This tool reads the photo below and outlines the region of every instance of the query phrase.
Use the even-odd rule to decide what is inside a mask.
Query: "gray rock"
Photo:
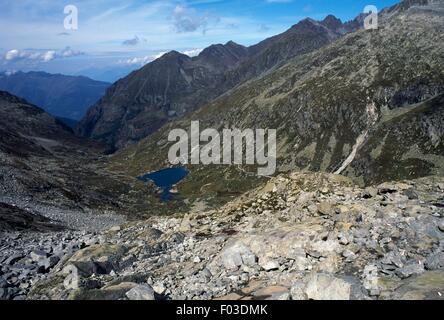
[[[235,269],[243,265],[252,266],[256,264],[256,256],[252,253],[250,249],[242,243],[239,242],[227,248],[223,251],[221,255],[222,263],[227,270]]]
[[[114,226],[110,228],[109,231],[112,232],[116,232],[121,231],[121,227],[119,226]]]
[[[329,216],[334,214],[334,210],[332,204],[328,202],[321,202],[317,207],[318,213],[321,213],[319,214]]]
[[[388,253],[384,255],[385,256],[381,259],[381,263],[385,265],[390,265],[394,266],[398,268],[402,268],[404,265],[403,261],[404,259],[398,252],[392,251]]]
[[[342,252],[343,248],[339,243],[338,241],[334,240],[328,240],[324,241],[320,240],[321,241],[316,241],[311,243],[311,247],[309,251],[309,255],[317,258],[322,257],[327,257],[333,254],[334,254]]]
[[[350,241],[349,240],[347,236],[341,233],[341,234],[338,235],[338,239],[340,244],[344,245],[348,245]]]
[[[380,294],[379,283],[378,270],[377,266],[373,264],[368,264],[370,265],[366,265],[363,271],[363,285],[365,289],[369,292],[370,296],[377,296]]]
[[[0,300],[9,300],[10,298],[9,292],[7,288],[0,288]]]
[[[444,268],[444,252],[439,252],[433,254],[428,257],[427,258],[425,262],[425,268],[428,270],[436,270]]]
[[[266,271],[270,271],[279,269],[280,265],[277,261],[273,260],[268,260],[262,261],[262,259],[259,261],[259,265]]]
[[[309,260],[306,256],[299,255],[294,258],[294,263],[293,261],[292,269],[294,269],[298,271],[303,271],[309,269],[309,268],[311,265],[310,261]]]
[[[285,301],[290,300],[291,296],[289,292],[283,292],[274,295],[268,300],[272,300]]]
[[[440,221],[438,223],[438,229],[442,232],[444,232],[444,219],[440,219]]]
[[[23,258],[25,256],[22,254],[13,254],[13,255],[6,259],[4,263],[7,265],[12,265],[16,262]]]
[[[293,284],[290,291],[291,299],[294,300],[307,300],[308,298],[305,292],[305,284],[301,282],[297,282]]]
[[[63,283],[64,287],[68,290],[76,290],[80,288],[82,271],[74,264],[68,264],[62,271],[63,273],[67,275]]]
[[[354,252],[350,250],[347,249],[342,252],[342,256],[349,259],[354,259],[356,256]]]
[[[269,286],[260,289],[254,292],[253,295],[259,299],[264,300],[289,300],[290,298],[290,293],[288,288],[287,287],[277,286]]]
[[[319,300],[349,300],[351,291],[351,285],[343,280],[327,274],[315,274],[309,280],[305,289],[305,293],[308,299]]]
[[[412,263],[396,270],[395,274],[401,278],[404,279],[409,277],[413,275],[418,275],[424,272],[425,271],[424,266],[422,263]]]
[[[38,262],[39,260],[47,258],[47,256],[48,256],[46,252],[39,250],[35,250],[30,253],[30,255],[31,259],[35,262]]]
[[[368,229],[364,228],[360,228],[358,229],[354,229],[353,232],[354,237],[357,238],[363,239],[368,238],[370,234]]]
[[[206,268],[202,270],[201,273],[202,276],[208,278],[209,280],[212,276],[211,271]]]
[[[329,274],[319,273],[311,276],[308,281],[305,289],[305,293],[308,299],[319,300],[347,300],[368,299],[363,290],[363,288],[358,279],[349,276],[340,278]]]
[[[378,190],[376,188],[372,187],[367,187],[364,191],[362,195],[363,198],[373,198],[377,196],[378,194]]]
[[[12,300],[14,297],[19,291],[19,289],[17,288],[0,288],[0,300]]]
[[[160,295],[163,295],[165,293],[166,289],[165,285],[163,285],[165,284],[161,282],[157,282],[152,286],[154,287],[152,287],[155,292]]]
[[[43,266],[46,270],[48,270],[54,267],[60,260],[61,259],[57,256],[50,256],[50,257],[39,260],[39,265]]]
[[[6,288],[10,285],[9,284],[3,277],[0,277],[0,288]]]
[[[126,295],[127,296],[129,300],[144,300],[146,301],[151,300],[149,301],[155,300],[155,293],[152,287],[148,285],[138,285],[127,292]]]

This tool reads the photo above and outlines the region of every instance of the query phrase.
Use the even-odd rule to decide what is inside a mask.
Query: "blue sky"
[[[225,43],[230,40],[246,45],[254,44],[268,37],[284,31],[305,17],[310,17],[318,20],[322,19],[328,14],[333,14],[343,20],[349,20],[361,13],[366,5],[374,5],[380,10],[400,1],[394,0],[341,0],[337,1],[319,0],[81,0],[74,1],[45,0],[0,0],[0,70],[39,70],[71,74],[83,74],[99,78],[99,74],[119,70],[123,72],[138,68],[167,51],[176,50],[193,56],[203,48],[215,43]],[[64,7],[71,4],[78,8],[78,30],[64,30]]]

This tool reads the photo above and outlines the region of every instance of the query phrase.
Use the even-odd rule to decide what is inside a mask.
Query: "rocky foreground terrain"
[[[284,300],[329,299],[443,299],[444,285],[444,178],[432,177],[360,188],[347,178],[336,175],[316,173],[292,173],[278,176],[217,210],[191,212],[185,216],[153,217],[145,221],[127,223],[99,232],[3,233],[0,239],[0,294],[3,299],[233,299],[280,299]]]

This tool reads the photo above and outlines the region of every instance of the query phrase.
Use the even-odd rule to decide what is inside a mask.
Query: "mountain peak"
[[[224,45],[230,47],[236,46],[234,47],[241,46],[235,42],[231,40],[229,41]]]
[[[151,64],[153,63],[157,64],[158,63],[166,63],[168,64],[172,62],[177,62],[185,60],[191,58],[187,55],[182,53],[175,50],[172,50],[162,55],[151,63],[146,64],[142,69],[150,68]]]
[[[247,48],[232,41],[207,47],[197,56],[190,58],[176,51],[171,51],[158,61],[146,66],[120,81],[118,86],[90,109],[90,113],[84,118],[78,127],[79,133],[102,141],[113,149],[120,148],[149,136],[163,124],[177,119],[204,106],[214,98],[235,87],[283,65],[295,57],[309,53],[329,44],[347,33],[358,30],[364,26],[359,18],[345,23],[333,15],[328,15],[320,21],[309,18],[300,21],[284,32],[264,40]],[[165,67],[169,68],[170,74],[166,77],[158,75],[164,74]],[[131,106],[131,112],[126,112],[121,106]],[[159,96],[164,97],[161,104],[156,102]],[[144,129],[134,130],[135,127],[140,128],[142,124],[147,124]],[[123,118],[130,113],[131,117]],[[175,114],[174,118],[168,115]]]
[[[315,20],[312,18],[308,17],[306,18],[305,18],[298,22],[295,26],[299,25],[310,24],[316,24],[319,22]]]
[[[206,48],[200,53],[199,57],[202,58],[218,57],[218,59],[230,59],[226,61],[227,65],[233,64],[247,54],[247,49],[243,46],[238,44],[233,41],[229,41],[225,44],[218,44],[212,45]],[[233,59],[234,56],[234,61]]]
[[[175,50],[172,50],[168,52],[161,57],[170,58],[176,57],[183,56],[185,55]]]
[[[322,22],[321,20],[321,24],[329,28],[329,29],[336,30],[342,27],[343,27],[343,25],[342,21],[333,15],[328,15]]]

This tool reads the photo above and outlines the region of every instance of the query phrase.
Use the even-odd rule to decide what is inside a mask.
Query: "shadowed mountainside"
[[[305,19],[281,34],[270,38],[248,48],[230,41],[224,45],[213,45],[205,49],[196,57],[192,58],[174,51],[168,53],[115,83],[98,103],[90,109],[77,127],[77,131],[80,135],[90,137],[105,143],[109,148],[110,152],[136,142],[153,133],[169,121],[179,119],[240,84],[259,76],[278,67],[293,57],[317,50],[347,33],[359,28],[361,17],[345,24],[332,16],[328,16],[324,21],[318,22],[311,19]]]
[[[10,75],[0,75],[0,89],[25,99],[30,102],[41,107],[47,112],[54,116],[64,118],[75,120],[79,120],[83,117],[90,106],[98,101],[104,94],[110,84],[105,82],[97,81],[81,76],[70,76],[58,74],[51,74],[43,72],[18,72]]]
[[[443,23],[444,6],[442,0],[425,5],[403,3],[383,11],[380,16],[380,26],[378,30],[361,30],[347,35],[317,51],[296,57],[280,68],[260,78],[249,82],[224,95],[187,117],[164,127],[160,131],[112,157],[112,167],[121,172],[129,172],[135,175],[168,166],[167,153],[171,144],[167,140],[169,131],[174,128],[189,129],[191,120],[200,120],[200,128],[277,128],[278,171],[295,170],[325,171],[345,174],[364,184],[369,184],[393,179],[414,178],[430,175],[442,175],[444,171],[444,148],[442,138],[444,134],[443,111],[444,78]],[[255,172],[255,168],[240,168],[232,166],[191,166],[192,173],[181,183],[181,191],[197,197],[203,194],[208,197],[221,200],[220,194],[240,193],[248,189],[259,180],[244,170]]]
[[[152,206],[154,190],[151,186],[137,182],[133,177],[116,176],[105,169],[102,148],[96,142],[74,136],[71,129],[41,109],[22,99],[0,90],[0,202],[5,204],[1,218],[3,222],[10,204],[16,206],[17,210],[11,210],[10,214],[23,216],[23,221],[32,223],[23,213],[41,214],[57,220],[71,219],[68,223],[73,228],[77,222],[83,224],[81,214],[95,212],[100,213],[113,212],[129,215],[133,218],[147,213]],[[21,218],[10,218],[18,223]],[[73,212],[69,218],[65,211]]]

